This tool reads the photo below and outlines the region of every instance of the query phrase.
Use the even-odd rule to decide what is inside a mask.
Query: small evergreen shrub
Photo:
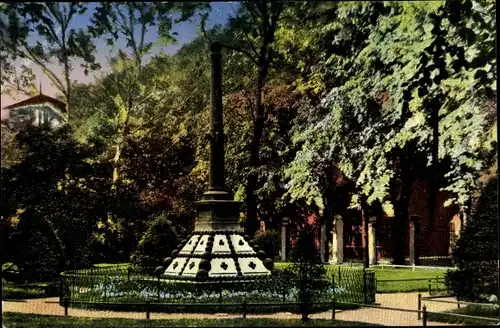
[[[280,237],[281,237],[279,232],[274,230],[268,230],[264,231],[258,231],[255,236],[254,239],[255,244],[259,246],[259,249],[264,251],[269,258],[273,258],[277,256],[280,248]]]
[[[161,266],[164,258],[171,256],[172,251],[179,245],[180,238],[178,233],[172,224],[172,221],[176,219],[171,213],[161,213],[148,223],[148,226],[146,231],[140,240],[136,251],[131,255],[131,262],[140,270],[152,274],[154,269],[159,266]]]

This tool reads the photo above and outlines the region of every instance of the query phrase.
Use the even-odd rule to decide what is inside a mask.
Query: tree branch
[[[54,82],[55,82],[57,88],[64,94],[66,94],[66,90],[64,86],[64,85],[53,72],[49,70],[45,64],[34,55],[27,44],[23,44],[25,51],[24,55],[41,67],[50,79]]]

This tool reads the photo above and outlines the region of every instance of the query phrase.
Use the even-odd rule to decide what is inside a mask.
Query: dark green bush
[[[258,231],[255,236],[254,239],[255,244],[259,246],[259,249],[263,250],[269,258],[273,258],[278,255],[280,247],[280,232],[273,230],[267,230],[263,231]]]
[[[490,298],[494,295],[498,296],[498,224],[497,201],[497,180],[493,179],[484,189],[479,199],[478,206],[476,211],[467,222],[465,228],[462,232],[453,253],[453,259],[458,269],[447,273],[445,281],[449,289],[462,300],[479,301],[483,301]]]
[[[179,235],[172,223],[175,218],[172,213],[161,213],[149,222],[148,225],[147,230],[139,241],[137,250],[131,255],[131,262],[139,269],[145,272],[152,274],[152,270],[158,266],[162,265],[163,259],[170,256],[173,250],[175,250],[179,244],[180,240]]]
[[[293,280],[297,285],[299,291],[298,296],[299,307],[302,315],[302,320],[307,321],[312,310],[312,303],[318,298],[322,291],[326,288],[325,281],[326,270],[321,261],[319,252],[315,244],[315,235],[313,230],[309,225],[299,233],[298,239],[291,253],[293,262],[290,272],[296,279]]]

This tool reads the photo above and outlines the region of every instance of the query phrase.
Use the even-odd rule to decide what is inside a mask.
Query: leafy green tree
[[[131,125],[135,112],[140,112],[156,103],[161,102],[157,88],[151,84],[147,89],[144,82],[148,77],[147,72],[144,68],[144,57],[151,52],[154,43],[146,41],[145,37],[148,30],[154,26],[158,25],[159,40],[166,44],[175,40],[171,24],[185,21],[192,17],[196,10],[200,8],[207,8],[205,3],[149,3],[139,2],[137,3],[103,3],[98,6],[91,20],[93,24],[91,31],[94,36],[105,36],[109,45],[114,45],[119,38],[125,39],[129,54],[120,50],[117,55],[110,63],[114,73],[115,91],[110,93],[116,108],[116,113],[115,117],[117,128],[115,151],[113,162],[114,167],[112,180],[114,189],[119,176],[120,159],[122,148],[131,132]],[[174,19],[172,14],[180,12],[180,18]]]
[[[41,129],[28,129],[19,133],[16,140],[20,145],[26,145],[27,153],[22,161],[2,171],[2,221],[7,229],[5,252],[7,261],[15,263],[20,269],[21,273],[30,279],[39,279],[57,274],[63,270],[88,265],[92,260],[92,234],[101,204],[105,185],[103,179],[106,168],[99,165],[92,165],[87,162],[99,149],[91,149],[78,145],[71,137],[71,130],[67,127],[54,132]],[[23,252],[18,251],[19,247],[23,247]]]
[[[478,54],[475,43],[467,44],[453,34],[454,29],[438,28],[440,20],[453,24],[453,11],[445,8],[461,8],[450,3],[438,2],[431,5],[420,3],[360,3],[338,4],[339,21],[333,27],[347,39],[358,34],[357,27],[366,33],[366,42],[359,43],[352,56],[338,56],[335,49],[326,53],[326,59],[317,63],[336,72],[331,83],[336,86],[323,99],[321,103],[306,107],[300,117],[313,117],[307,123],[304,119],[296,125],[295,141],[301,148],[287,172],[292,199],[302,198],[324,209],[321,167],[338,169],[356,185],[352,193],[352,206],[361,209],[376,202],[393,208],[396,216],[393,228],[395,233],[394,262],[404,262],[404,232],[407,228],[408,206],[413,184],[417,179],[432,180],[431,188],[442,188],[453,192],[457,196],[450,201],[466,207],[468,198],[475,186],[474,180],[492,159],[491,152],[494,142],[491,138],[491,132],[496,126],[483,105],[489,101],[484,96],[487,89],[496,88],[491,80],[483,80],[485,89],[471,87],[479,81],[472,77],[476,68],[469,66],[463,69],[463,59],[456,64],[457,70],[452,71],[443,66],[443,61],[454,61],[453,56],[467,52]],[[479,3],[475,11],[462,11],[459,21],[470,22],[480,19],[491,24],[495,21],[486,19]],[[343,30],[342,18],[353,22],[361,18],[363,23],[349,26],[349,33]],[[486,67],[496,65],[486,51],[481,58],[490,60]],[[439,140],[440,151],[436,153],[436,144]],[[430,194],[431,208],[434,195]],[[319,81],[328,79],[325,74]],[[437,121],[436,112],[441,116]]]
[[[83,60],[84,73],[88,74],[89,70],[95,70],[100,68],[99,64],[95,62],[95,46],[89,33],[83,28],[76,29],[71,26],[77,18],[84,15],[87,11],[87,4],[79,2],[67,3],[43,2],[45,3],[23,3],[9,4],[2,10],[0,22],[2,49],[2,58],[14,60],[18,58],[27,59],[42,69],[44,73],[64,96],[70,114],[71,103],[70,103],[72,88],[71,74],[73,70],[74,60]],[[32,72],[26,65],[21,65],[20,76],[16,74],[17,70],[13,68],[14,63],[8,64],[8,71],[12,82],[21,88],[28,86],[33,79]],[[57,63],[56,67],[62,68],[62,78],[55,68],[49,68],[54,59]],[[34,45],[29,41],[34,37],[39,39]]]
[[[256,2],[244,1],[240,5],[235,17],[230,19],[230,30],[233,34],[230,40],[222,40],[223,47],[233,50],[245,55],[246,59],[251,61],[256,69],[255,82],[252,89],[255,94],[252,112],[252,139],[250,150],[250,165],[251,169],[248,174],[245,189],[246,216],[245,227],[248,234],[253,235],[259,228],[256,190],[258,189],[258,171],[261,164],[260,151],[266,116],[263,101],[264,88],[269,75],[270,67],[275,59],[275,52],[273,48],[273,44],[279,19],[288,2],[276,2],[260,1]]]

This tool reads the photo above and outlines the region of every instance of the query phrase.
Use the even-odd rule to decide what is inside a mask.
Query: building
[[[8,111],[9,113],[8,118],[4,119],[2,123],[12,128],[22,128],[29,124],[38,127],[46,127],[52,129],[56,129],[66,124],[67,124],[68,117],[67,108],[65,103],[52,97],[43,94],[40,87],[40,93],[35,96],[8,106],[2,108],[2,111]]]
[[[412,195],[409,202],[408,215],[408,228],[405,232],[405,247],[404,251],[407,264],[434,265],[450,263],[453,246],[459,236],[463,224],[459,209],[456,205],[444,206],[450,195],[446,192],[441,191],[437,192],[436,218],[432,229],[429,229],[427,210],[428,189],[426,181],[419,180],[414,183]],[[307,223],[316,227],[316,244],[319,250],[323,261],[337,264],[349,262],[361,262],[366,244],[364,236],[365,232],[360,210],[344,210],[341,214],[322,222],[313,213],[307,217]],[[380,215],[369,219],[368,228],[368,247],[370,264],[391,263],[393,258],[393,236],[392,232],[395,213],[391,211],[385,210]],[[281,231],[289,236],[288,247],[292,246],[296,237],[291,231]],[[413,249],[417,249],[415,254],[412,258]],[[411,221],[417,220],[416,224]]]

